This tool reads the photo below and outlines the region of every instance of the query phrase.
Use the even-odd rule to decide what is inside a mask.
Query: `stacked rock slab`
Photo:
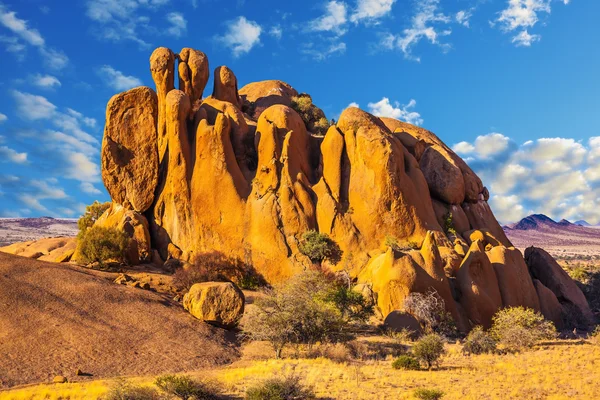
[[[564,286],[554,285],[535,267],[534,282],[520,252],[511,245],[487,204],[489,193],[473,170],[433,133],[400,121],[376,117],[357,108],[347,108],[322,138],[316,138],[296,111],[292,110],[290,99],[299,92],[281,81],[266,81],[250,84],[240,89],[233,71],[223,66],[215,69],[213,95],[202,98],[208,77],[208,60],[202,52],[187,47],[178,54],[160,47],[150,57],[150,67],[157,89],[137,88],[116,96],[108,105],[105,137],[107,157],[103,157],[103,178],[115,204],[106,219],[122,225],[123,215],[129,215],[133,232],[141,238],[146,225],[151,244],[143,243],[137,248],[152,254],[157,250],[164,262],[170,257],[191,261],[200,253],[217,251],[251,264],[272,284],[311,267],[311,261],[298,250],[304,233],[314,229],[326,234],[338,243],[345,256],[331,269],[346,269],[362,287],[369,287],[383,316],[403,308],[404,299],[412,292],[437,292],[463,332],[475,324],[490,326],[492,315],[503,306],[527,306],[557,319],[556,307]],[[581,308],[580,299],[570,296],[569,302]],[[175,71],[179,72],[179,89],[174,88]],[[147,256],[137,251],[140,259]]]

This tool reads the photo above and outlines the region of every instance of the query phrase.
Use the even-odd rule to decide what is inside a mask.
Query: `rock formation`
[[[245,299],[241,290],[231,282],[207,282],[194,284],[188,293],[184,296],[183,303],[184,308],[197,318],[209,323],[226,328],[232,328],[237,324],[243,315]]]
[[[356,282],[371,290],[383,317],[402,308],[405,297],[412,292],[436,291],[463,332],[476,324],[490,327],[493,314],[501,307],[522,306],[533,308],[559,323],[569,312],[580,311],[585,319],[590,317],[584,298],[566,274],[559,274],[552,258],[529,253],[527,266],[520,252],[513,247],[496,220],[487,202],[490,194],[470,167],[434,134],[422,128],[389,118],[380,118],[354,107],[346,109],[322,138],[312,133],[290,104],[297,91],[282,81],[253,82],[239,89],[235,73],[225,66],[215,68],[213,95],[202,98],[208,78],[208,61],[203,52],[186,48],[177,55],[167,48],[158,48],[150,57],[150,68],[157,89],[135,88],[114,97],[108,104],[102,162],[102,177],[115,205],[98,222],[129,230],[139,244],[131,256],[145,262],[158,252],[163,262],[173,257],[191,262],[198,253],[217,251],[250,264],[271,283],[276,283],[312,266],[310,260],[298,250],[303,233],[313,229],[330,236],[343,250],[342,260],[329,268],[347,271]],[[179,90],[174,87],[175,71],[179,72]]]

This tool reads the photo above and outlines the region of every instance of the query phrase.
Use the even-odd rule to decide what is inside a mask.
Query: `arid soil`
[[[113,283],[114,275],[65,264],[48,263],[0,253],[0,389],[31,383],[48,382],[58,375],[74,378],[77,369],[93,376],[86,379],[120,376],[144,375],[188,371],[231,362],[237,358],[238,350],[234,343],[232,333],[208,325],[194,318],[169,297],[151,291]]]
[[[14,243],[35,240],[48,237],[68,236],[76,236],[78,231],[77,220],[73,219],[56,219],[45,217],[40,218],[0,218],[0,247]]]

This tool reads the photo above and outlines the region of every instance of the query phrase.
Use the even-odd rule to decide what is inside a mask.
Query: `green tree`
[[[128,248],[130,240],[124,232],[113,228],[109,228],[94,226],[85,231],[79,242],[79,251],[83,262],[90,263],[99,262],[101,265],[108,261],[113,261],[121,263],[125,262],[125,255]]]
[[[443,336],[433,333],[424,336],[415,343],[412,350],[415,357],[425,364],[430,371],[435,363],[436,364],[441,357],[445,352]]]
[[[95,202],[87,206],[84,214],[79,218],[78,223],[79,232],[80,236],[83,236],[88,228],[91,228],[101,215],[110,207],[111,203],[109,202],[101,203],[97,201],[93,201]]]
[[[308,257],[312,262],[319,263],[327,259],[334,264],[339,262],[341,260],[342,252],[336,242],[331,239],[328,235],[311,230],[303,234],[299,247],[300,252]]]

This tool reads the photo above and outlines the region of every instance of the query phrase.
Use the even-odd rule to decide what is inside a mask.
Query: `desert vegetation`
[[[342,252],[338,244],[327,235],[314,230],[310,230],[302,235],[302,240],[299,246],[300,252],[308,257],[313,263],[319,263],[327,260],[333,263],[336,263],[340,261],[342,256]]]
[[[106,262],[125,263],[125,255],[131,241],[124,232],[114,228],[109,228],[93,226],[86,229],[79,239],[79,244],[78,248],[80,253],[80,260],[88,264],[95,263],[99,263],[102,267]]]
[[[300,116],[304,122],[308,131],[310,131],[317,135],[324,136],[330,126],[330,123],[321,110],[313,104],[312,99],[308,94],[303,93],[291,98],[291,106]]]

